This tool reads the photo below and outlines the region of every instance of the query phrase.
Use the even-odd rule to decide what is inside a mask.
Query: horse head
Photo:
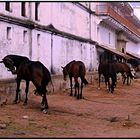
[[[62,66],[60,67],[64,70],[62,70],[63,74],[63,77],[65,81],[66,81],[68,73],[67,69],[65,68],[67,67],[62,67]]]
[[[12,73],[12,74],[16,74],[16,69],[14,63],[14,62],[11,58],[7,57],[4,57],[2,62],[3,62],[5,66],[8,70],[9,71],[13,72]]]

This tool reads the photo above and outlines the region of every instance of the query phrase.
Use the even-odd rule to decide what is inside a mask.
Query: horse
[[[41,97],[42,95],[42,100],[41,105],[45,107],[41,110],[45,113],[47,113],[48,105],[46,94],[47,90],[46,91],[46,87],[51,80],[51,76],[49,71],[41,62],[37,61],[32,61],[27,58],[27,57],[16,55],[6,55],[1,62],[2,63],[8,68],[8,70],[12,72],[12,74],[17,74],[16,83],[17,83],[16,96],[14,102],[14,103],[18,103],[18,95],[20,91],[20,83],[22,79],[26,81],[26,90],[25,88],[26,95],[25,99],[24,104],[27,104],[28,97],[27,96],[29,88],[29,82],[32,81],[32,82],[36,88],[35,93],[35,94],[38,93]]]
[[[63,75],[63,77],[66,82],[66,76],[69,75],[70,83],[71,93],[70,91],[70,96],[73,96],[72,89],[72,78],[73,76],[75,83],[75,87],[74,85],[75,89],[75,93],[74,96],[77,96],[77,99],[82,99],[82,94],[83,86],[83,82],[86,86],[88,83],[89,82],[85,79],[86,71],[85,64],[81,61],[76,61],[74,60],[70,62],[64,67],[61,66],[63,70],[62,69]],[[80,77],[81,81],[81,91],[79,94],[79,86],[78,77]],[[77,88],[78,90],[78,96],[77,93]]]
[[[138,64],[138,65],[133,67],[135,71],[135,72],[139,72],[140,70],[140,64]]]
[[[115,68],[114,63],[109,61],[105,61],[100,63],[99,62],[98,71],[98,75],[99,77],[98,78],[99,82],[98,89],[100,89],[100,81],[101,75],[103,75],[105,79],[105,81],[106,87],[107,87],[109,92],[113,93],[114,92],[114,88],[116,87],[117,76]],[[110,77],[112,81],[111,85],[110,83]]]
[[[115,62],[114,65],[115,63],[116,71],[117,73],[121,73],[123,78],[123,83],[124,85],[127,78],[127,85],[129,85],[129,78],[133,79],[134,76],[132,75],[130,67],[127,63],[121,62]]]

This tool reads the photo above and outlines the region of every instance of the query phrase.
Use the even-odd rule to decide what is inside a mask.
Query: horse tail
[[[88,83],[88,82],[83,76],[81,79],[84,84],[87,85]]]

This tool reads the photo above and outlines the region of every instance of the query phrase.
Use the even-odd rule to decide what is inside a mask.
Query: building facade
[[[134,14],[133,16],[133,9],[128,2],[60,2],[0,2],[0,32],[1,30],[0,39],[0,61],[5,55],[12,54],[24,55],[28,57],[32,60],[39,60],[50,70],[51,74],[56,75],[62,74],[61,66],[65,66],[69,62],[72,60],[80,60],[84,62],[86,66],[87,72],[92,72],[96,71],[100,60],[100,55],[106,54],[104,58],[111,59],[114,54],[121,57],[125,56],[128,53],[138,55],[140,54],[140,22]],[[12,78],[13,76],[10,72],[6,71],[4,65],[0,64],[0,79]]]

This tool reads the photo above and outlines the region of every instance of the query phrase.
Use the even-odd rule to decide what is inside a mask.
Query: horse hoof
[[[13,104],[17,104],[19,102],[17,101],[13,101]]]
[[[43,109],[45,108],[41,108],[41,111],[45,110]]]
[[[80,96],[80,99],[84,99],[84,97]]]
[[[47,109],[43,109],[42,113],[43,112],[45,115],[46,113],[47,115],[48,111]]]

